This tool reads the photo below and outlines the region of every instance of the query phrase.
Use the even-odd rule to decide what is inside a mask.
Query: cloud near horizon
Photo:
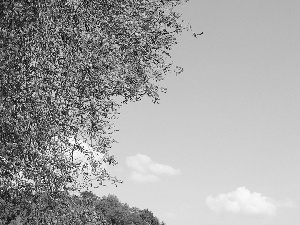
[[[209,209],[216,212],[222,212],[239,213],[247,215],[272,215],[276,214],[279,205],[275,203],[273,199],[262,196],[262,194],[254,192],[252,193],[244,187],[239,187],[235,191],[224,194],[220,194],[215,197],[209,196],[205,199]]]
[[[171,176],[178,175],[181,173],[179,169],[175,169],[172,167],[168,165],[160,164],[152,161],[152,159],[148,156],[142,154],[138,154],[136,155],[127,157],[126,162],[127,166],[131,168],[133,170],[130,177],[134,181],[143,183],[146,182],[155,182],[160,180],[159,176],[162,175],[166,175]]]
[[[91,157],[97,160],[102,160],[104,156],[104,154],[98,152],[93,149],[93,147],[86,142],[82,140],[78,140],[78,144],[87,152],[84,153],[78,150],[73,151],[73,158],[74,162],[79,163],[79,162],[86,163],[90,161],[89,158]],[[74,145],[75,144],[75,140],[74,138],[70,138],[69,140],[70,144]],[[106,165],[104,163],[100,166],[103,168],[106,168]]]

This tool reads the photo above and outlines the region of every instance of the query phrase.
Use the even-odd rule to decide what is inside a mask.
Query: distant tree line
[[[79,196],[73,195],[68,197],[68,201],[62,202],[56,202],[56,204],[49,208],[49,198],[45,197],[40,198],[38,202],[27,205],[26,210],[22,211],[22,214],[15,216],[16,214],[9,213],[11,209],[2,207],[0,209],[0,225],[8,224],[11,225],[20,225],[25,224],[36,225],[40,224],[53,225],[66,225],[70,224],[75,225],[164,225],[164,222],[160,222],[158,218],[154,216],[150,210],[146,209],[140,209],[135,207],[131,207],[125,203],[121,203],[117,197],[113,195],[110,195],[102,197],[97,196],[91,192],[86,191],[81,193]],[[21,213],[21,206],[19,210]]]

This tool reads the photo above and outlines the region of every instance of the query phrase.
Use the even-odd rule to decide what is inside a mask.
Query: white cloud
[[[83,149],[76,149],[75,151],[71,151],[65,155],[69,158],[71,157],[74,163],[78,163],[74,175],[76,178],[76,183],[73,183],[81,190],[85,190],[87,186],[86,178],[88,178],[93,186],[97,186],[100,184],[96,180],[99,174],[104,170],[108,170],[108,165],[104,161],[105,155],[99,152],[91,145],[86,141],[79,139],[76,141],[74,137],[69,138],[69,143],[72,145],[78,144]],[[79,192],[70,192],[75,195]]]
[[[64,151],[63,153],[66,158],[71,159],[76,163],[87,163],[91,161],[92,160],[96,161],[95,160],[99,161],[103,160],[104,156],[105,155],[97,151],[90,145],[86,142],[80,139],[79,139],[76,141],[74,137],[70,137],[68,140],[71,145],[73,145],[77,144],[83,148],[81,150],[77,149],[73,151],[71,151],[71,149],[68,151]],[[67,144],[63,143],[57,136],[53,138],[53,141],[58,142],[58,145],[62,145],[62,146],[66,147],[66,145]],[[46,153],[50,156],[52,155],[51,149],[48,149],[50,150]]]
[[[78,140],[77,143],[83,148],[84,152],[77,150],[73,151],[73,159],[75,163],[80,163],[78,162],[85,163],[91,161],[91,159],[101,161],[103,158],[104,156],[105,155],[96,151],[87,143],[82,140]],[[69,140],[70,144],[74,145],[76,142],[74,138],[70,138]],[[103,162],[102,167],[106,167],[105,166]]]
[[[171,176],[180,174],[180,170],[179,169],[175,169],[170,166],[153,162],[151,158],[148,156],[141,154],[136,154],[138,155],[134,156],[127,157],[126,162],[128,166],[134,170],[131,175],[131,179],[132,179],[138,182],[154,182],[159,180],[159,175],[167,175]]]
[[[148,168],[147,168],[152,162],[151,158],[145,155],[139,154],[135,155],[137,156],[131,156],[127,157],[126,162],[129,167],[141,173],[146,173]]]
[[[156,163],[154,163],[149,165],[149,170],[154,173],[159,174],[172,175],[176,175],[180,174],[180,170],[179,169],[175,169],[170,166]]]
[[[131,174],[131,179],[138,182],[142,183],[151,182],[156,182],[160,180],[158,177],[152,174],[145,174],[134,171]]]
[[[244,187],[239,187],[235,191],[224,194],[220,194],[216,197],[209,196],[205,199],[208,206],[212,211],[221,212],[226,211],[224,212],[239,213],[250,215],[257,215],[261,214],[268,215],[274,215],[276,212],[279,205],[275,203],[272,199],[262,196],[262,194],[254,192],[252,193]]]

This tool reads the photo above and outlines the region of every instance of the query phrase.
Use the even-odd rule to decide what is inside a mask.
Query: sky
[[[118,142],[111,150],[120,164],[109,169],[112,173],[124,182],[116,187],[108,184],[93,191],[100,196],[114,194],[122,201],[139,208],[147,208],[168,225],[288,225],[298,225],[300,221],[300,65],[300,0],[243,0],[193,0],[178,8],[184,19],[190,22],[195,32],[204,34],[195,38],[188,32],[181,35],[172,51],[174,63],[184,67],[184,72],[178,76],[171,74],[162,83],[169,91],[161,96],[160,104],[154,104],[146,98],[139,102],[127,104],[121,108],[119,118],[114,124],[121,130],[114,135]]]

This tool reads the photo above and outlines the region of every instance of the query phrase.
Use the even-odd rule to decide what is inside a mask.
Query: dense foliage
[[[115,158],[108,151],[114,141],[110,135],[115,131],[112,121],[116,116],[119,106],[123,103],[140,100],[144,96],[149,96],[155,103],[159,98],[160,87],[157,82],[163,79],[166,74],[176,69],[170,60],[170,49],[176,42],[176,37],[184,28],[179,14],[173,8],[182,3],[180,0],[8,0],[2,0],[0,4],[0,202],[0,210],[4,209],[7,218],[25,214],[28,218],[33,215],[40,218],[63,199],[71,199],[67,192],[91,185],[95,179],[99,184],[108,179],[114,183],[119,181],[108,173],[103,164],[116,164]],[[87,156],[88,161],[80,162],[75,160],[74,152],[79,152]],[[83,148],[80,141],[86,142],[92,147],[88,149]],[[78,177],[82,179],[84,183],[78,183]],[[71,144],[70,139],[75,140]]]
[[[32,205],[27,208],[27,211],[16,217],[12,218],[11,224],[29,224],[33,225],[44,224],[56,224],[63,225],[67,224],[82,225],[82,224],[89,225],[162,225],[165,223],[160,222],[158,218],[154,216],[152,212],[147,209],[142,210],[135,207],[130,207],[126,204],[120,202],[116,196],[112,195],[105,196],[101,198],[90,192],[82,192],[80,196],[69,196],[67,203],[60,202],[54,207],[50,207],[39,209],[36,205]],[[7,220],[1,211],[0,223]],[[48,198],[44,198],[45,204],[47,205]]]
[[[160,223],[159,219],[154,216],[152,212],[147,209],[142,210],[135,207],[130,207],[126,204],[120,202],[117,197],[113,195],[109,195],[109,196],[101,198],[102,199],[97,200],[95,205],[95,209],[97,212],[101,212],[104,216],[105,220],[108,224],[125,225],[131,224],[140,225],[161,225],[164,223]]]

